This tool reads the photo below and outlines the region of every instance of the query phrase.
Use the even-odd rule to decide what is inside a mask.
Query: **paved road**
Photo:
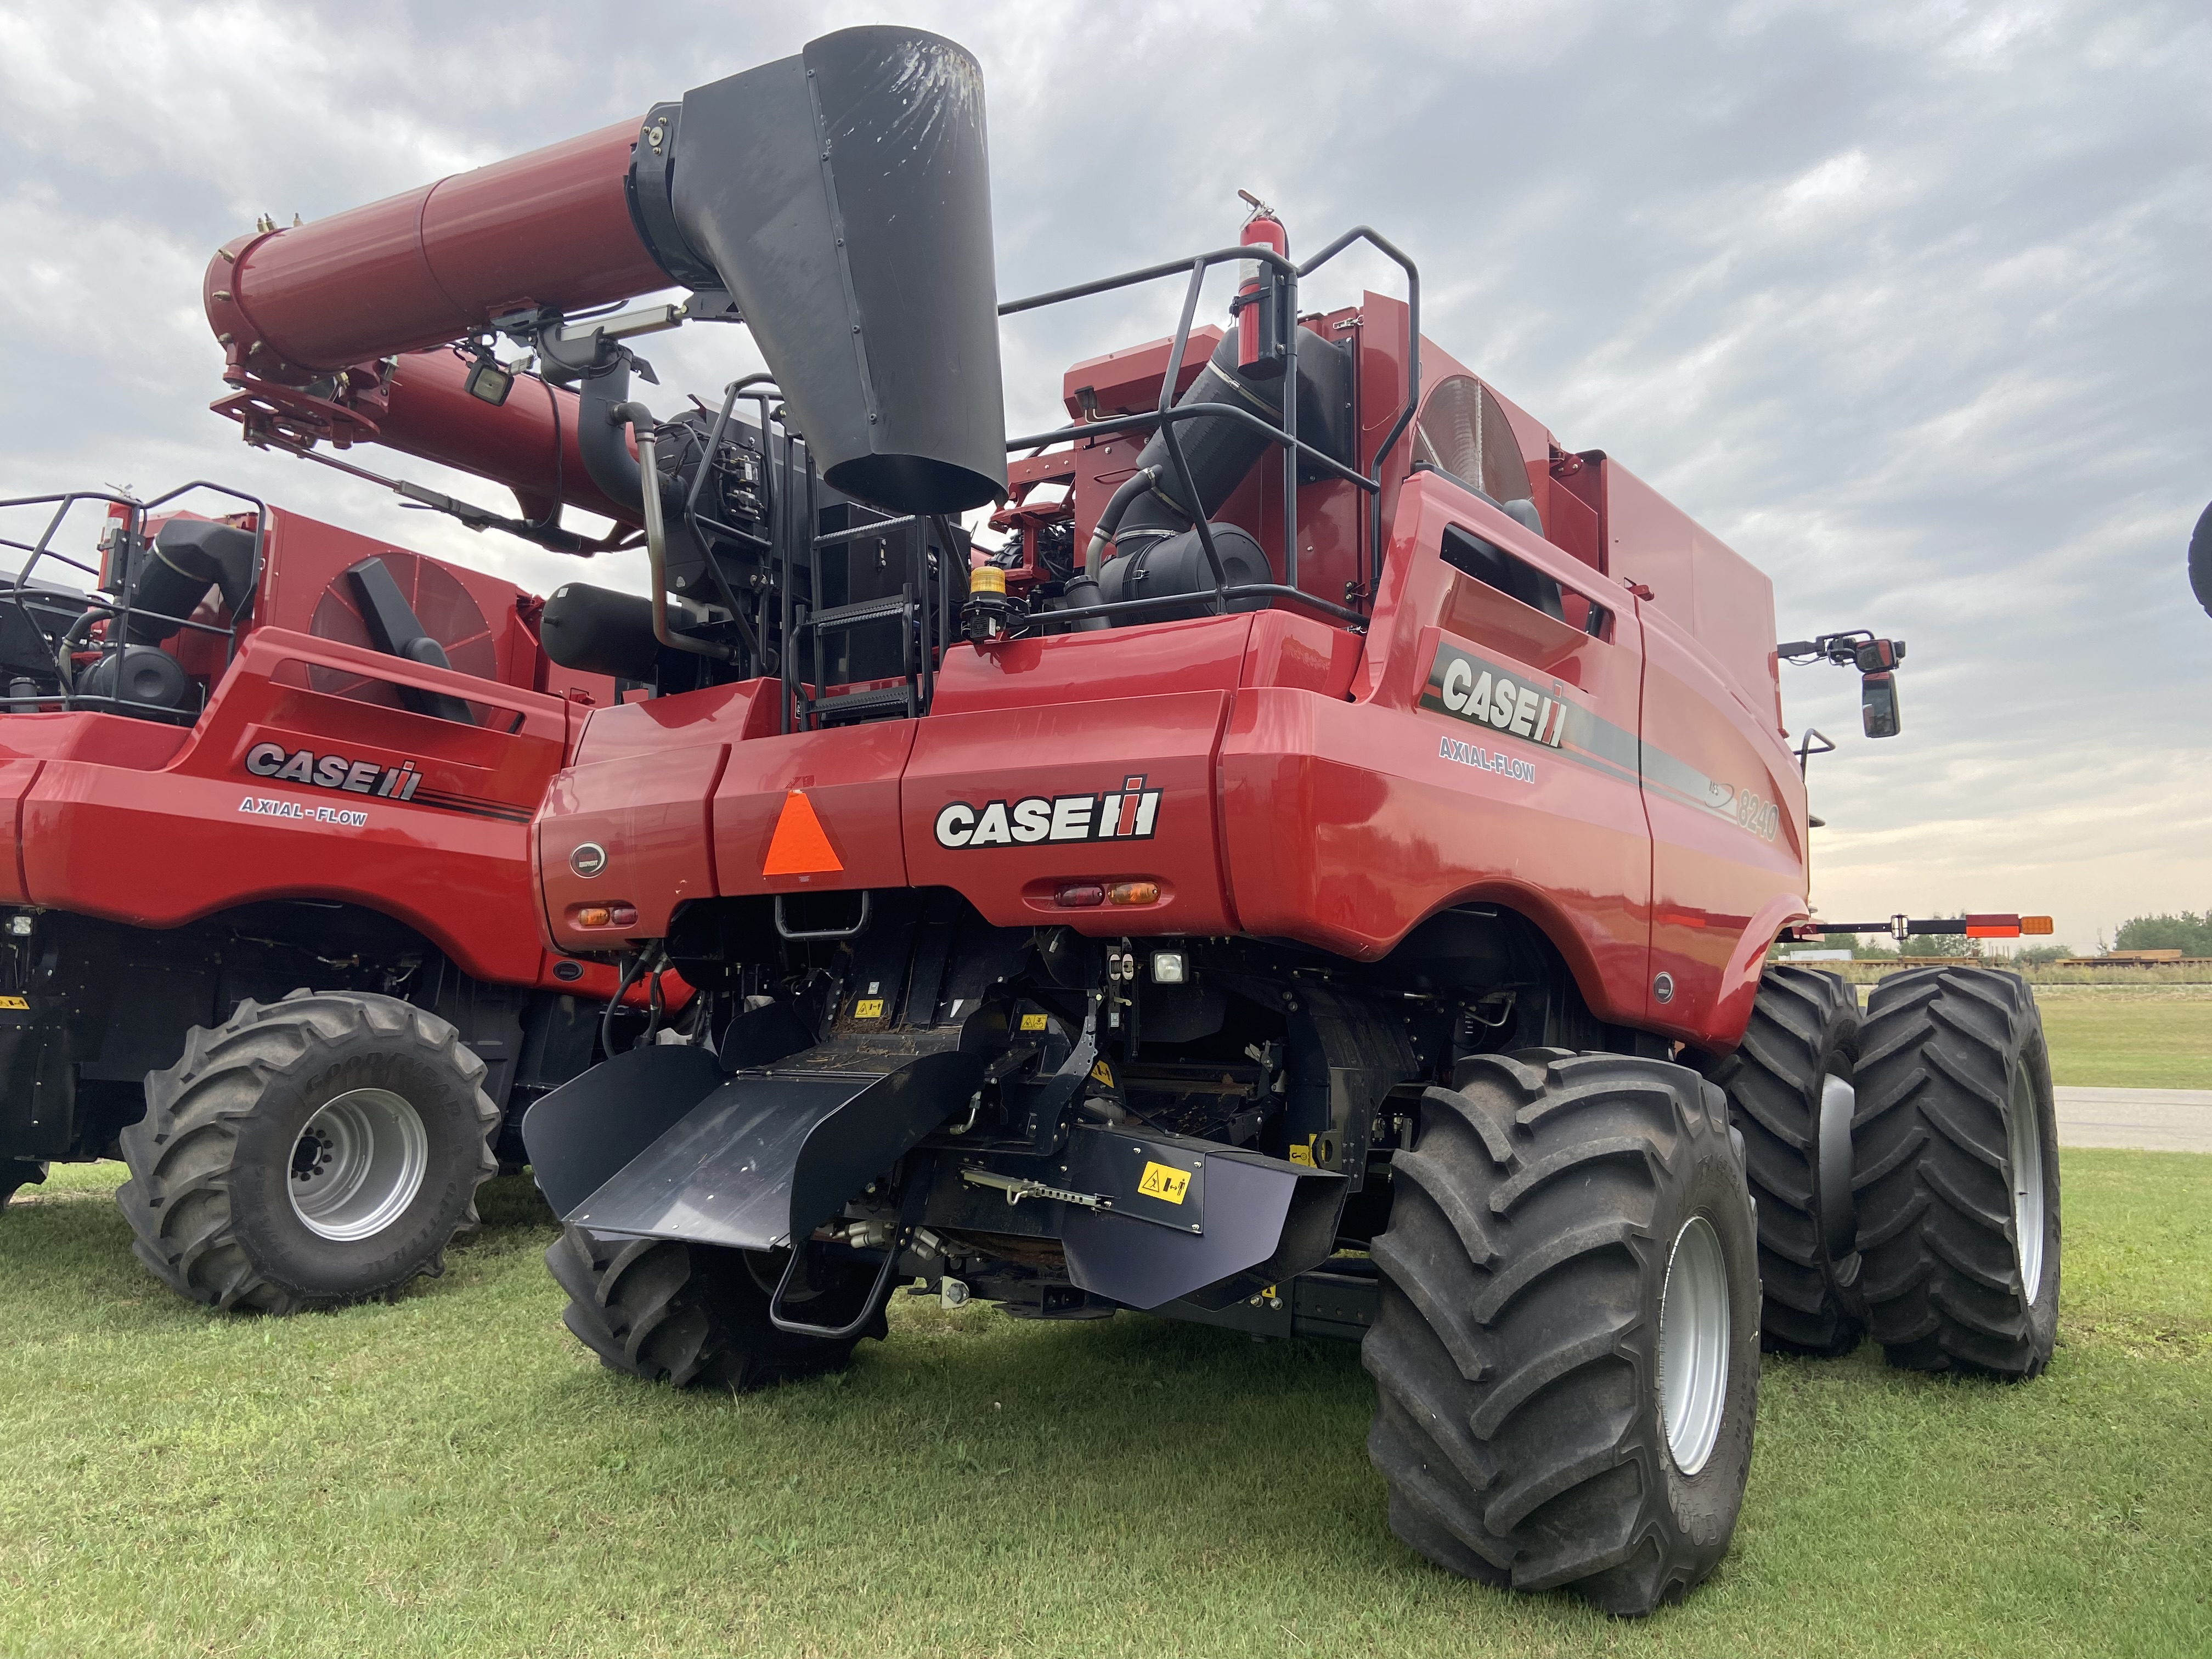
[[[2212,1091],[2064,1086],[2055,1088],[2060,1145],[2071,1147],[2113,1147],[2212,1152]]]

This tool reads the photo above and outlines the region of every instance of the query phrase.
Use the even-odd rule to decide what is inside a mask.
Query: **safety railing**
[[[1364,613],[1304,591],[1297,577],[1297,498],[1300,462],[1352,484],[1369,497],[1363,538],[1355,553],[1354,586],[1368,592],[1370,562],[1379,574],[1382,548],[1382,465],[1416,416],[1419,391],[1419,280],[1416,264],[1387,240],[1364,225],[1346,232],[1301,264],[1261,245],[1240,245],[1002,303],[1003,317],[1188,273],[1188,284],[1156,410],[1087,422],[1008,440],[1008,451],[1036,450],[1115,432],[1155,428],[1162,434],[1215,586],[1211,597],[1217,615],[1244,599],[1297,605],[1355,627],[1364,625]],[[1371,246],[1406,271],[1408,312],[1406,401],[1364,471],[1354,471],[1297,436],[1297,282],[1360,241]],[[1177,368],[1182,365],[1206,273],[1216,264],[1249,262],[1266,264],[1287,289],[1279,302],[1290,321],[1285,342],[1281,425],[1272,425],[1249,410],[1222,404],[1176,407]],[[1179,427],[1196,419],[1225,419],[1254,427],[1283,450],[1283,583],[1229,583],[1193,477]],[[1036,619],[1058,626],[1099,617],[1133,617],[1167,609],[1188,610],[1207,597],[1203,592],[1094,603],[1044,613]]]
[[[198,718],[198,708],[163,708],[123,696],[122,659],[131,643],[133,617],[225,639],[225,665],[235,656],[246,616],[234,616],[228,627],[133,605],[137,562],[154,555],[144,526],[162,509],[196,490],[205,490],[245,505],[253,514],[253,556],[249,592],[257,592],[264,562],[269,514],[260,497],[211,481],[192,480],[147,501],[115,491],[75,491],[0,500],[0,512],[40,507],[52,508],[34,542],[0,533],[0,547],[27,555],[9,585],[0,587],[0,605],[18,611],[41,641],[52,641],[57,692],[17,694],[11,684],[0,706],[9,712],[94,709],[179,724],[190,724]],[[87,502],[125,509],[120,520],[105,514],[106,522],[116,526],[106,572],[52,545],[74,508]],[[33,574],[48,560],[88,577],[92,585],[82,592],[63,586],[34,586]],[[113,692],[81,690],[78,684],[109,660],[118,660]],[[75,660],[78,652],[96,649],[98,659],[80,668]],[[105,622],[104,636],[92,644],[92,631]],[[105,579],[114,585],[112,593],[96,586]],[[42,625],[41,616],[60,627]]]

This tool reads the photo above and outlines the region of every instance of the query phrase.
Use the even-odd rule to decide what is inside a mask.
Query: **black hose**
[[[1142,467],[1116,489],[1102,511],[1084,554],[1083,575],[1095,581],[1103,565],[1104,549],[1111,541],[1130,504],[1157,482],[1159,475],[1158,466]]]
[[[625,956],[617,988],[603,1013],[600,1031],[600,1046],[604,1057],[612,1059],[617,1052],[614,1047],[612,1030],[614,1017],[624,997],[644,969],[647,959],[647,953],[640,951],[634,961]]]
[[[579,380],[578,439],[580,456],[592,483],[614,503],[643,511],[643,482],[639,463],[623,440],[624,420],[619,411],[628,401],[630,365],[627,354],[618,352],[611,362],[600,369],[586,371]]]

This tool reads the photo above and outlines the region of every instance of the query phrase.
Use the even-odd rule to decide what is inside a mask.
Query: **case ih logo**
[[[1419,700],[1421,707],[1440,710],[1464,720],[1555,748],[1562,746],[1572,705],[1540,692],[1533,686],[1516,683],[1506,672],[1441,642],[1434,656],[1428,683]]]
[[[1146,839],[1152,838],[1162,791],[1145,788],[1144,775],[1127,777],[1119,791],[1104,793],[988,800],[979,806],[957,801],[945,806],[935,817],[934,832],[938,843],[949,848]]]
[[[374,761],[354,760],[339,754],[318,755],[305,748],[291,752],[276,743],[259,743],[248,750],[245,759],[246,770],[255,776],[378,797],[411,801],[422,776],[410,760],[389,769]]]

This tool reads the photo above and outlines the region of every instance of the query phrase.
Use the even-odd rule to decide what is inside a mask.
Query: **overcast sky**
[[[1907,639],[1904,737],[1875,745],[1857,736],[1855,678],[1832,667],[1784,668],[1787,720],[1835,736],[1842,752],[1813,763],[1816,903],[1826,914],[2047,909],[2079,948],[2131,913],[2212,907],[2212,621],[2189,598],[2184,548],[2212,482],[2212,26],[2202,4],[1582,4],[1568,0],[1356,8],[1270,3],[558,6],[0,3],[0,493],[219,477],[318,515],[494,568],[543,590],[577,566],[401,510],[373,489],[244,446],[204,405],[224,388],[197,295],[205,259],[262,212],[313,219],[617,119],[854,22],[908,21],[951,34],[981,60],[988,90],[1001,294],[1024,293],[1230,240],[1244,185],[1281,208],[1297,248],[1370,222],[1420,262],[1429,333],[1577,447],[1604,447],[1773,574],[1784,635],[1863,625]],[[1011,419],[1047,421],[1066,362],[1171,329],[1176,296],[1164,290],[1009,324],[1006,343]],[[713,392],[740,365],[741,333],[696,328],[650,349],[665,386]],[[428,482],[432,469],[362,451]]]

